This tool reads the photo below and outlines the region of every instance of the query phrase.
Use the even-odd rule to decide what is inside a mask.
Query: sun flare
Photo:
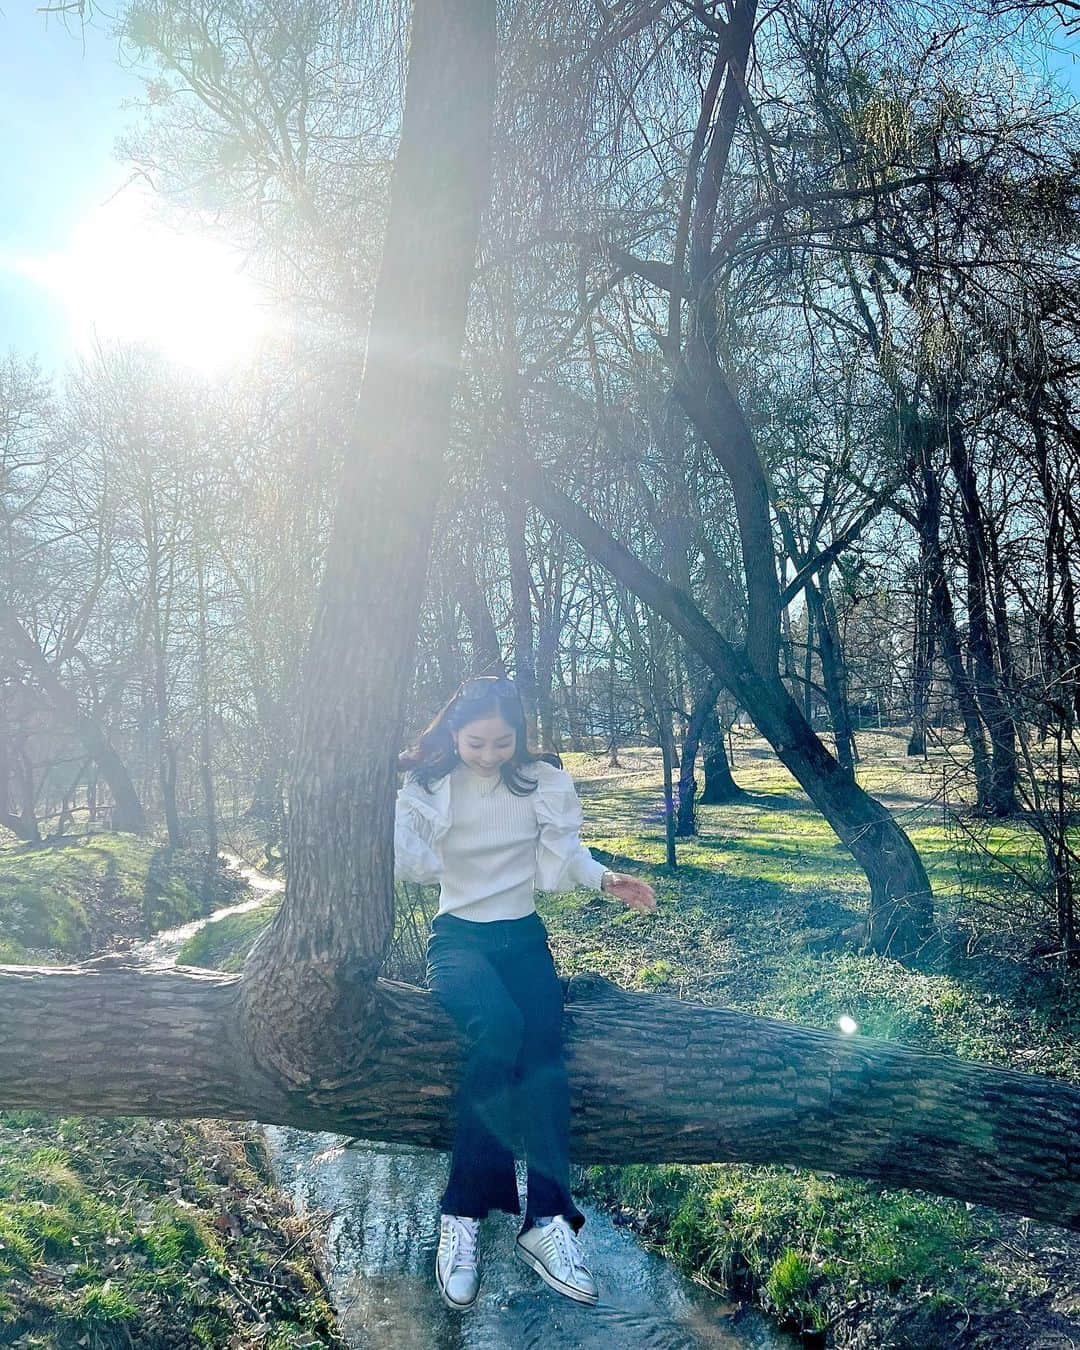
[[[24,268],[64,304],[75,343],[84,350],[95,339],[144,342],[158,349],[168,360],[210,375],[249,355],[270,326],[270,312],[257,284],[244,272],[241,252],[205,233],[176,231],[156,216],[149,193],[129,187],[81,220],[63,250],[24,261]]]

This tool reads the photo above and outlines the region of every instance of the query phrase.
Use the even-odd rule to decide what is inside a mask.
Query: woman
[[[463,1034],[466,1046],[449,1180],[443,1198],[435,1281],[447,1306],[460,1310],[473,1305],[479,1289],[478,1224],[493,1209],[521,1213],[513,1161],[518,1130],[523,1138],[528,1169],[527,1204],[515,1251],[551,1288],[582,1303],[596,1304],[597,1289],[576,1237],[584,1221],[569,1192],[569,1094],[562,1045],[562,991],[534,900],[534,887],[557,892],[588,885],[641,910],[655,910],[655,893],[644,881],[605,869],[580,842],[581,805],[558,756],[529,751],[522,703],[512,680],[488,676],[465,681],[398,764],[409,772],[396,800],[395,875],[420,884],[440,883],[440,899],[428,946],[428,985]]]

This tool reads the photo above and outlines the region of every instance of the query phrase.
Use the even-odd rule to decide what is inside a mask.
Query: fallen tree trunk
[[[1080,1088],[1042,1076],[1022,1074],[861,1037],[850,1037],[660,996],[627,993],[594,975],[569,981],[565,1025],[573,1102],[572,1153],[579,1162],[779,1162],[929,1190],[1080,1229]],[[60,969],[0,967],[0,1101],[7,1108],[252,1119],[391,1142],[443,1148],[449,1145],[458,1059],[456,1032],[429,995],[409,986],[379,980],[366,1026],[339,1025],[302,1089],[264,1071],[250,1053],[237,1011],[242,978],[184,971],[146,971],[107,961]]]

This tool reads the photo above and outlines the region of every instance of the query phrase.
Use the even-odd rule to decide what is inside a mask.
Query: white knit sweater
[[[409,774],[397,797],[395,819],[395,877],[421,884],[440,883],[440,912],[479,922],[520,918],[535,911],[534,888],[560,893],[580,886],[598,889],[605,869],[581,842],[582,807],[568,773],[540,760],[521,769],[521,773],[537,780],[536,791],[520,798],[511,793],[498,775],[486,779],[461,762],[428,792]]]

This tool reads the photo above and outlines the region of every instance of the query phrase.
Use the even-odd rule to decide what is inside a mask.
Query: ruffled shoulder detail
[[[451,791],[449,774],[433,783],[429,793],[410,772],[405,778],[402,787],[398,793],[398,801],[406,805],[408,809],[424,822],[434,838],[438,838],[445,834],[451,823],[450,795]]]
[[[396,878],[420,884],[434,884],[440,881],[442,872],[441,841],[451,824],[449,775],[433,784],[430,794],[410,773],[398,791],[395,806],[394,852]]]
[[[533,797],[538,828],[536,884],[542,891],[563,892],[579,886],[599,887],[604,868],[581,842],[579,835],[583,820],[582,806],[569,773],[542,760],[531,766],[538,785]]]
[[[569,773],[545,761],[537,761],[530,766],[530,771],[535,777],[538,785],[533,797],[538,822],[542,825],[560,826],[578,831],[583,823],[583,813],[581,804]]]

